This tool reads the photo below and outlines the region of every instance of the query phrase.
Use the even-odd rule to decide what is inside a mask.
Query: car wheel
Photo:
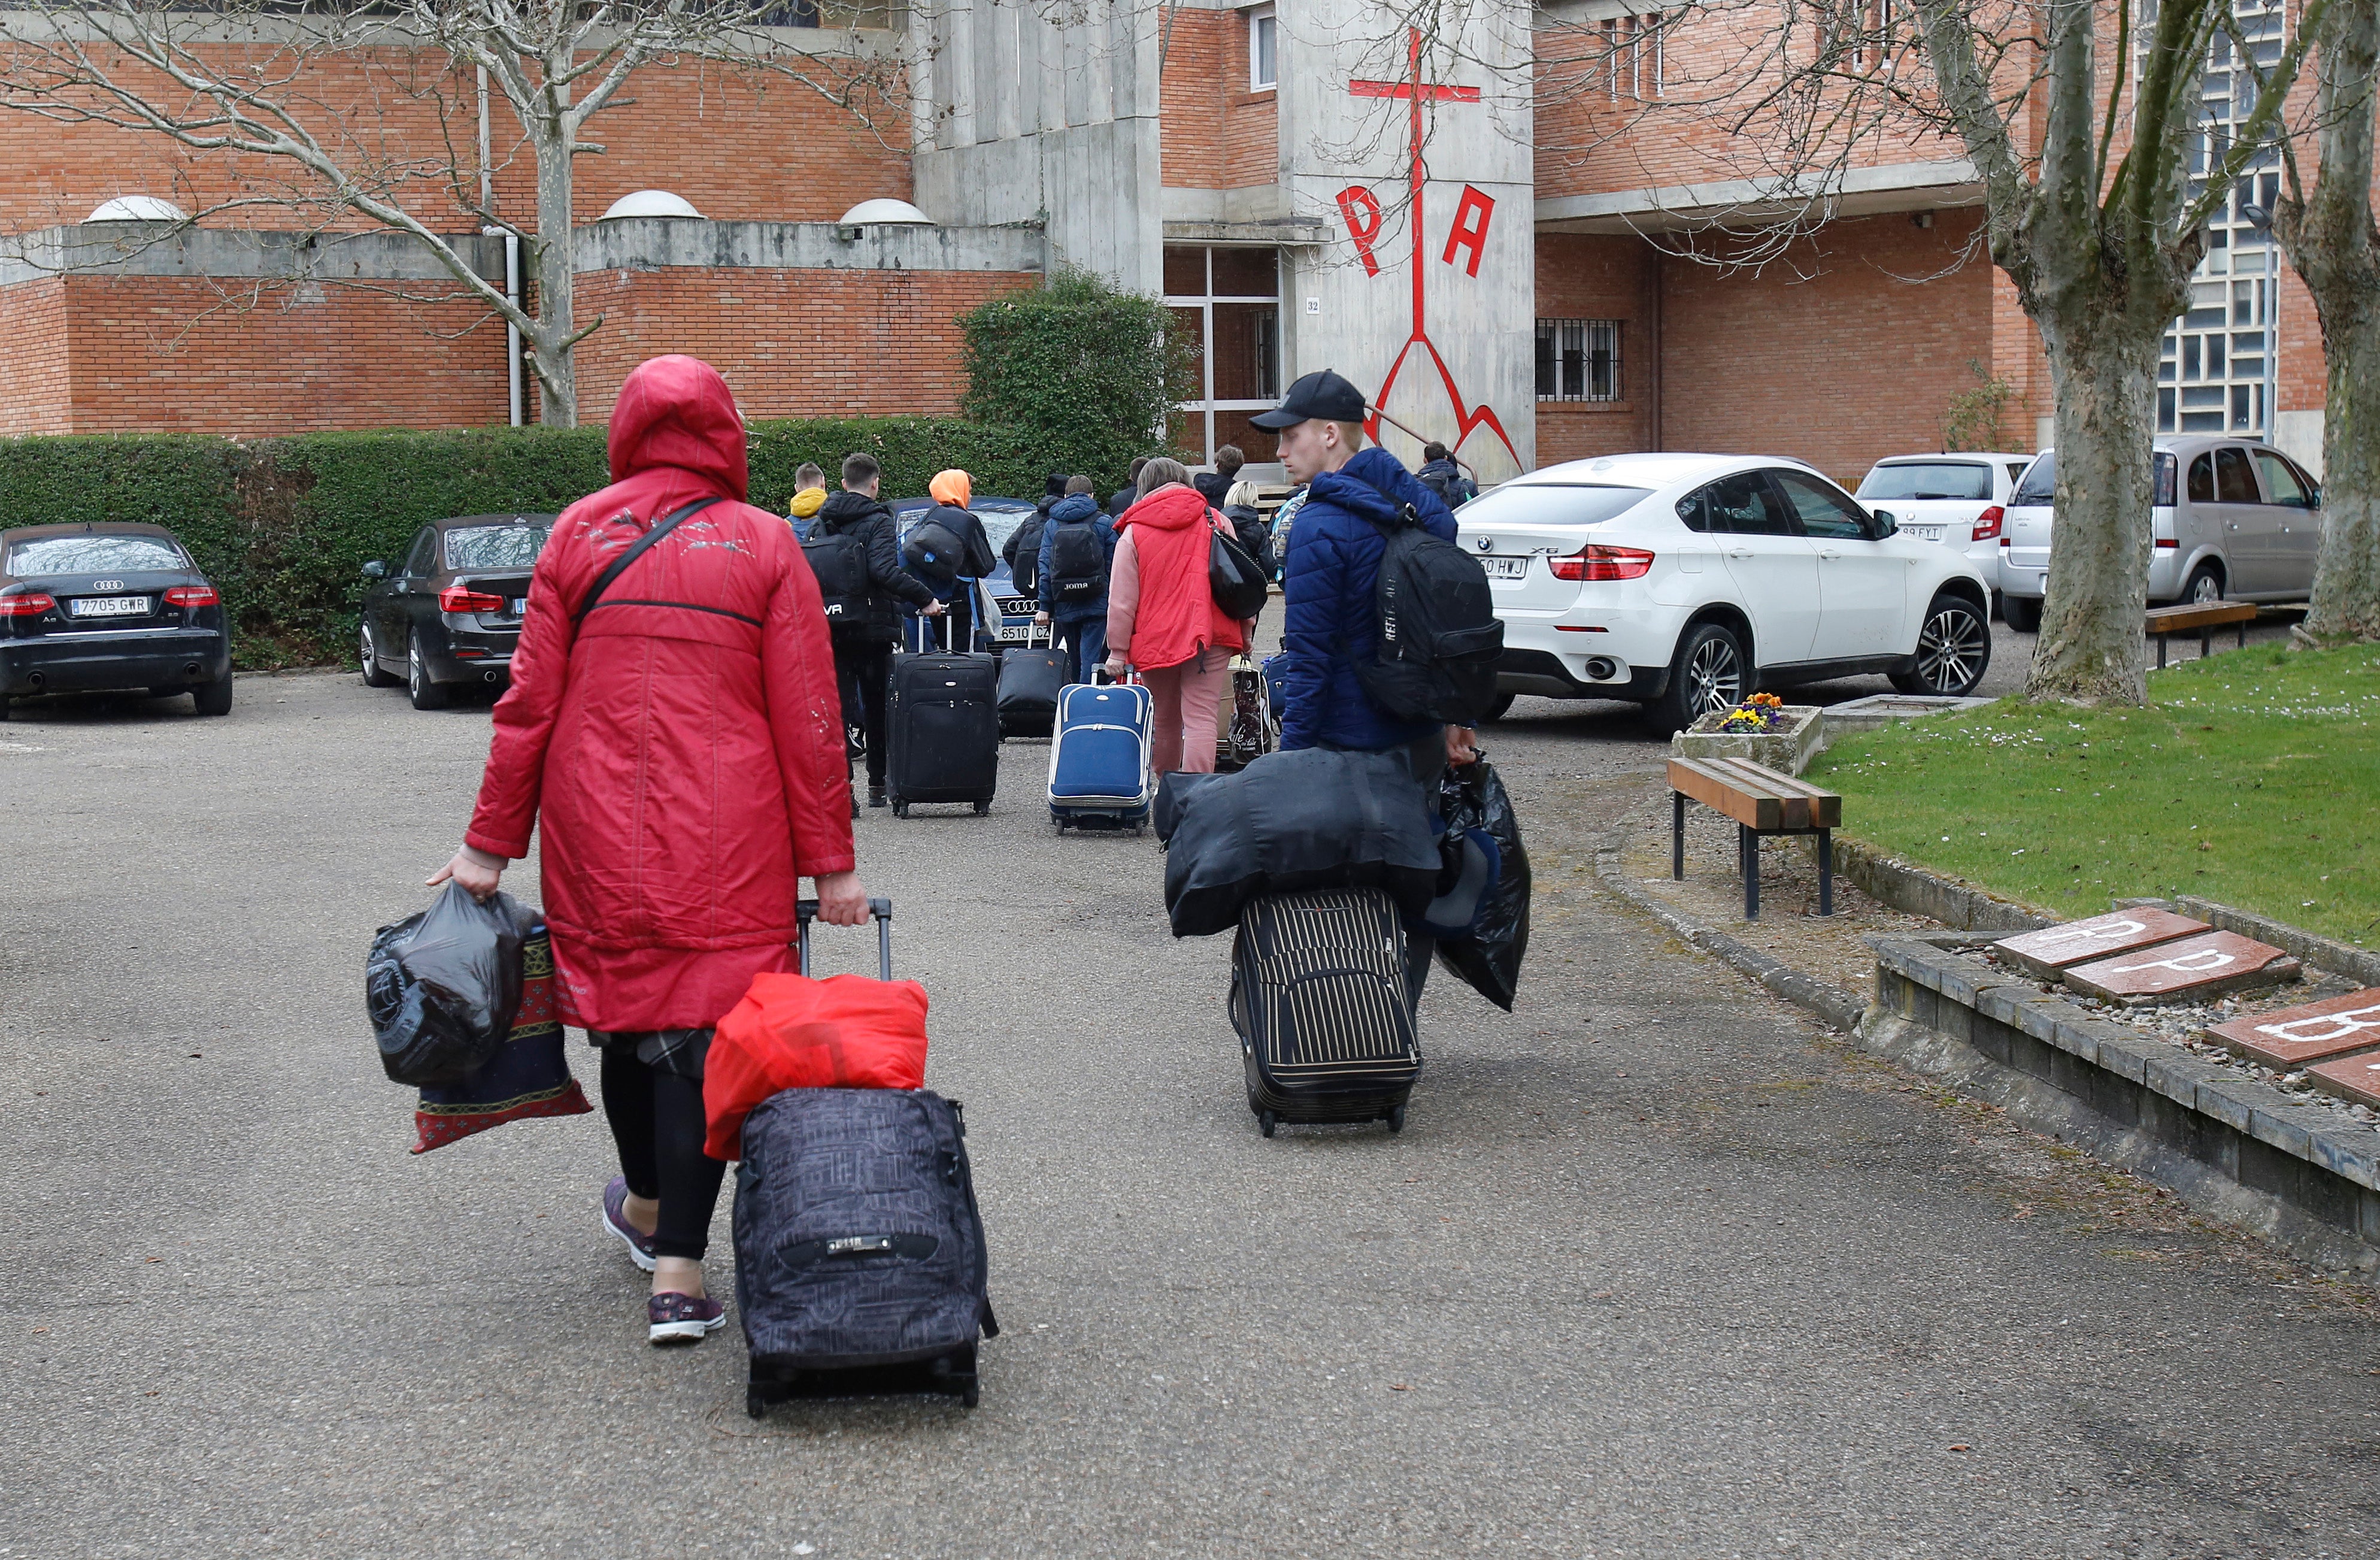
[[[1511,693],[1499,693],[1481,715],[1482,723],[1491,723],[1501,720],[1512,707],[1517,695]]]
[[[1890,681],[1897,690],[1910,695],[1964,698],[1980,683],[1989,664],[1990,637],[1987,622],[1971,601],[1958,595],[1937,595],[1929,605],[1919,637],[1913,667],[1909,672],[1893,674]]]
[[[1735,633],[1719,623],[1703,623],[1693,626],[1682,638],[1672,664],[1668,691],[1656,708],[1658,719],[1673,729],[1682,729],[1706,713],[1730,709],[1753,690],[1749,661]]]
[[[192,690],[196,713],[201,716],[224,716],[230,713],[233,702],[233,677],[227,670],[220,679],[196,686]]]
[[[2225,580],[2221,569],[2211,564],[2201,564],[2188,579],[2181,598],[2191,605],[2202,606],[2224,601]]]
[[[411,704],[416,710],[430,711],[443,708],[449,701],[450,689],[432,679],[417,631],[407,636],[407,690]]]
[[[2002,617],[2007,626],[2014,631],[2033,633],[2039,629],[2043,602],[2037,598],[2021,598],[2004,595],[2002,601]]]
[[[380,663],[370,630],[367,624],[359,628],[359,657],[362,680],[365,686],[372,688],[385,688],[395,686],[399,679],[386,672]]]

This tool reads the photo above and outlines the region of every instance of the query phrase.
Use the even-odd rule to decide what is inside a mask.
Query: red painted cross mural
[[[1417,347],[1427,353],[1445,389],[1457,421],[1457,434],[1451,446],[1458,450],[1473,431],[1483,425],[1492,431],[1519,466],[1518,453],[1491,407],[1469,408],[1451,372],[1427,332],[1424,198],[1427,175],[1424,154],[1426,103],[1479,103],[1479,88],[1424,82],[1422,36],[1417,29],[1408,29],[1408,77],[1402,81],[1350,80],[1353,96],[1406,100],[1409,117],[1409,225],[1413,238],[1410,334],[1382,384],[1375,406],[1385,410],[1406,358]],[[1466,251],[1465,275],[1476,278],[1495,205],[1494,199],[1466,183],[1439,263],[1455,264],[1457,250]],[[1373,249],[1384,218],[1378,200],[1367,187],[1353,184],[1341,191],[1336,200],[1367,275],[1377,276],[1381,269]],[[1379,418],[1377,410],[1367,420],[1367,433],[1378,440]]]

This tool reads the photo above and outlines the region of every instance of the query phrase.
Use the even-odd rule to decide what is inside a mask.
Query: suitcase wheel
[[[767,1406],[759,1386],[749,1386],[747,1390],[746,1408],[747,1416],[755,1420],[765,1419]]]
[[[906,819],[909,815],[909,804],[905,801],[895,801],[892,804],[894,816],[898,819]]]
[[[1257,1122],[1261,1135],[1269,1140],[1274,1136],[1278,1119],[1274,1112],[1268,1110],[1259,1114]]]
[[[978,1385],[971,1381],[965,1387],[961,1395],[961,1402],[965,1408],[972,1409],[978,1406],[980,1395]]]
[[[990,802],[987,801],[978,801],[973,804],[973,809],[976,815],[980,816],[988,815],[990,809]]]
[[[1405,1123],[1406,1108],[1402,1103],[1391,1108],[1386,1118],[1389,1130],[1391,1134],[1401,1133]]]

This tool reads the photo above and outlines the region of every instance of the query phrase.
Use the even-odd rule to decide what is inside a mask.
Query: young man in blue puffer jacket
[[[1381,447],[1364,448],[1365,397],[1352,383],[1326,370],[1297,380],[1276,409],[1254,416],[1253,423],[1279,432],[1280,455],[1292,481],[1311,484],[1289,536],[1283,568],[1286,708],[1280,746],[1284,750],[1321,747],[1361,751],[1404,750],[1417,781],[1433,799],[1445,764],[1472,762],[1477,754],[1469,727],[1398,720],[1377,706],[1362,688],[1354,666],[1377,654],[1376,586],[1388,526],[1410,505],[1427,531],[1450,542],[1457,540],[1457,525],[1443,502]],[[1416,1003],[1434,945],[1428,937],[1408,930],[1406,955],[1409,996]]]

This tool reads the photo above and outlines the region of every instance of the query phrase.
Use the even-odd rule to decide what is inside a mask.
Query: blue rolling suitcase
[[[1152,695],[1140,684],[1090,684],[1067,685],[1060,693],[1049,771],[1049,805],[1058,827],[1130,828],[1136,834],[1148,818],[1154,792],[1150,769]]]

